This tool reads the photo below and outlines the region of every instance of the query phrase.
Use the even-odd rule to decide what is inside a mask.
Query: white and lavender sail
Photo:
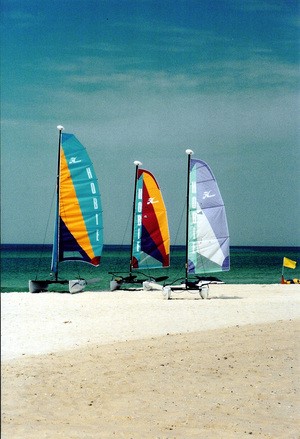
[[[189,274],[203,274],[230,270],[229,243],[229,235],[227,222],[225,208],[216,180],[210,168],[204,161],[191,158],[189,170],[189,192],[188,225],[188,240],[187,244],[188,264],[187,270]]]

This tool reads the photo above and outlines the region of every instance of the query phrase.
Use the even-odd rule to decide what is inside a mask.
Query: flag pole
[[[284,283],[284,260],[283,258],[282,267],[281,282],[283,285]]]

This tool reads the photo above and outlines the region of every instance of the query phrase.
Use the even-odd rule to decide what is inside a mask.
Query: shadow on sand
[[[200,296],[196,297],[196,293],[191,293],[190,297],[176,297],[172,296],[169,300],[210,300],[239,300],[244,298],[237,296],[217,296],[209,297],[206,299],[202,299]],[[178,295],[178,292],[177,293]]]

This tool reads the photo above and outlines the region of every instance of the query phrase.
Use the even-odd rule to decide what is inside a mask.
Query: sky
[[[37,0],[1,0],[1,243],[51,243],[54,217],[51,210],[55,188],[58,138],[57,125],[62,124],[68,133],[74,133],[87,149],[97,173],[102,197],[105,244],[128,244],[130,240],[130,218],[133,198],[134,160],[142,161],[144,167],[154,174],[161,188],[168,213],[172,245],[184,244],[184,213],[186,197],[187,148],[193,149],[194,157],[207,161],[215,175],[225,204],[232,245],[279,246],[300,246],[299,35],[299,0],[52,0],[48,2]]]

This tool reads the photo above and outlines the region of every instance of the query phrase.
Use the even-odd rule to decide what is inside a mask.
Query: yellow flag
[[[285,257],[283,259],[283,266],[289,268],[295,269],[296,267],[296,261],[294,261]]]

